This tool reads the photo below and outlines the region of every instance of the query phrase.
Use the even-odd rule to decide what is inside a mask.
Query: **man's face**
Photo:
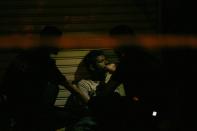
[[[99,69],[104,70],[106,66],[106,65],[108,62],[105,56],[103,55],[99,55],[101,56],[97,56],[95,66],[96,64],[96,68]]]

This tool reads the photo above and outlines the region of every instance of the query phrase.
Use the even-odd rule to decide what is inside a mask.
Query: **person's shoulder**
[[[98,81],[94,81],[90,79],[83,79],[78,82],[83,84],[84,83],[92,85],[99,84],[99,82]]]
[[[79,86],[79,84],[82,85],[90,84],[91,82],[91,80],[90,80],[83,79],[79,81],[78,84]]]
[[[83,79],[79,81],[78,84],[79,89],[81,87],[85,88],[89,90],[93,90],[92,89],[94,85],[93,81],[91,80],[89,80]]]

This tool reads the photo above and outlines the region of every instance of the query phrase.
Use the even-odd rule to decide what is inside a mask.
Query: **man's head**
[[[54,26],[46,26],[41,30],[40,35],[42,37],[60,37],[64,34],[63,33],[61,30]]]
[[[111,35],[109,36],[127,36],[125,35],[133,36],[134,35],[134,31],[127,25],[120,25],[116,26],[110,30],[109,34]]]
[[[131,46],[135,45],[135,43],[131,43],[131,37],[133,38],[135,35],[134,31],[127,25],[119,25],[117,26],[116,26],[110,30],[109,35],[110,33],[110,36],[118,41],[118,43],[121,43],[122,45],[122,46],[115,48],[115,51],[119,57],[121,57],[125,55],[125,49],[126,49]]]
[[[95,77],[95,75],[99,77],[100,80],[101,76],[103,78],[106,72],[105,68],[107,63],[108,63],[108,62],[104,53],[102,50],[93,50],[89,52],[86,56],[84,60],[85,66],[86,64],[87,70],[92,74],[90,75],[94,75]]]
[[[61,30],[54,26],[46,26],[41,30],[40,35],[40,41],[41,47],[42,47],[46,48],[49,52],[51,54],[57,54],[58,50],[59,52],[58,45],[60,42],[61,37],[63,34],[63,32]]]

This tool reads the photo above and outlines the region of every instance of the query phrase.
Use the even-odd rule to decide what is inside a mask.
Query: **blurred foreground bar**
[[[186,46],[193,47],[197,47],[197,37],[193,36],[189,36],[171,35],[142,35],[134,37],[126,37],[128,36],[121,37],[111,38],[113,37],[98,35],[64,35],[61,40],[60,42],[55,45],[52,46],[54,46],[62,48],[68,48],[66,49],[73,48],[114,48],[118,46],[129,45],[137,44],[147,48],[156,48],[169,47]],[[0,48],[30,48],[38,46],[42,46],[39,43],[39,36],[33,35],[3,35],[5,36],[0,36]]]

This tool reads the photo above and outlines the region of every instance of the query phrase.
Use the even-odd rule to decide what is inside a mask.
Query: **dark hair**
[[[92,63],[92,65],[95,65],[96,61],[96,58],[99,56],[104,55],[104,52],[101,50],[93,50],[91,51],[86,55],[84,59],[84,63],[89,71],[89,67]]]
[[[112,36],[119,35],[134,35],[134,31],[131,29],[132,28],[127,25],[119,25],[117,26],[116,26],[110,30],[109,34]]]
[[[41,30],[40,35],[41,36],[56,36],[54,37],[62,36],[63,32],[61,30],[54,26],[46,26]]]

